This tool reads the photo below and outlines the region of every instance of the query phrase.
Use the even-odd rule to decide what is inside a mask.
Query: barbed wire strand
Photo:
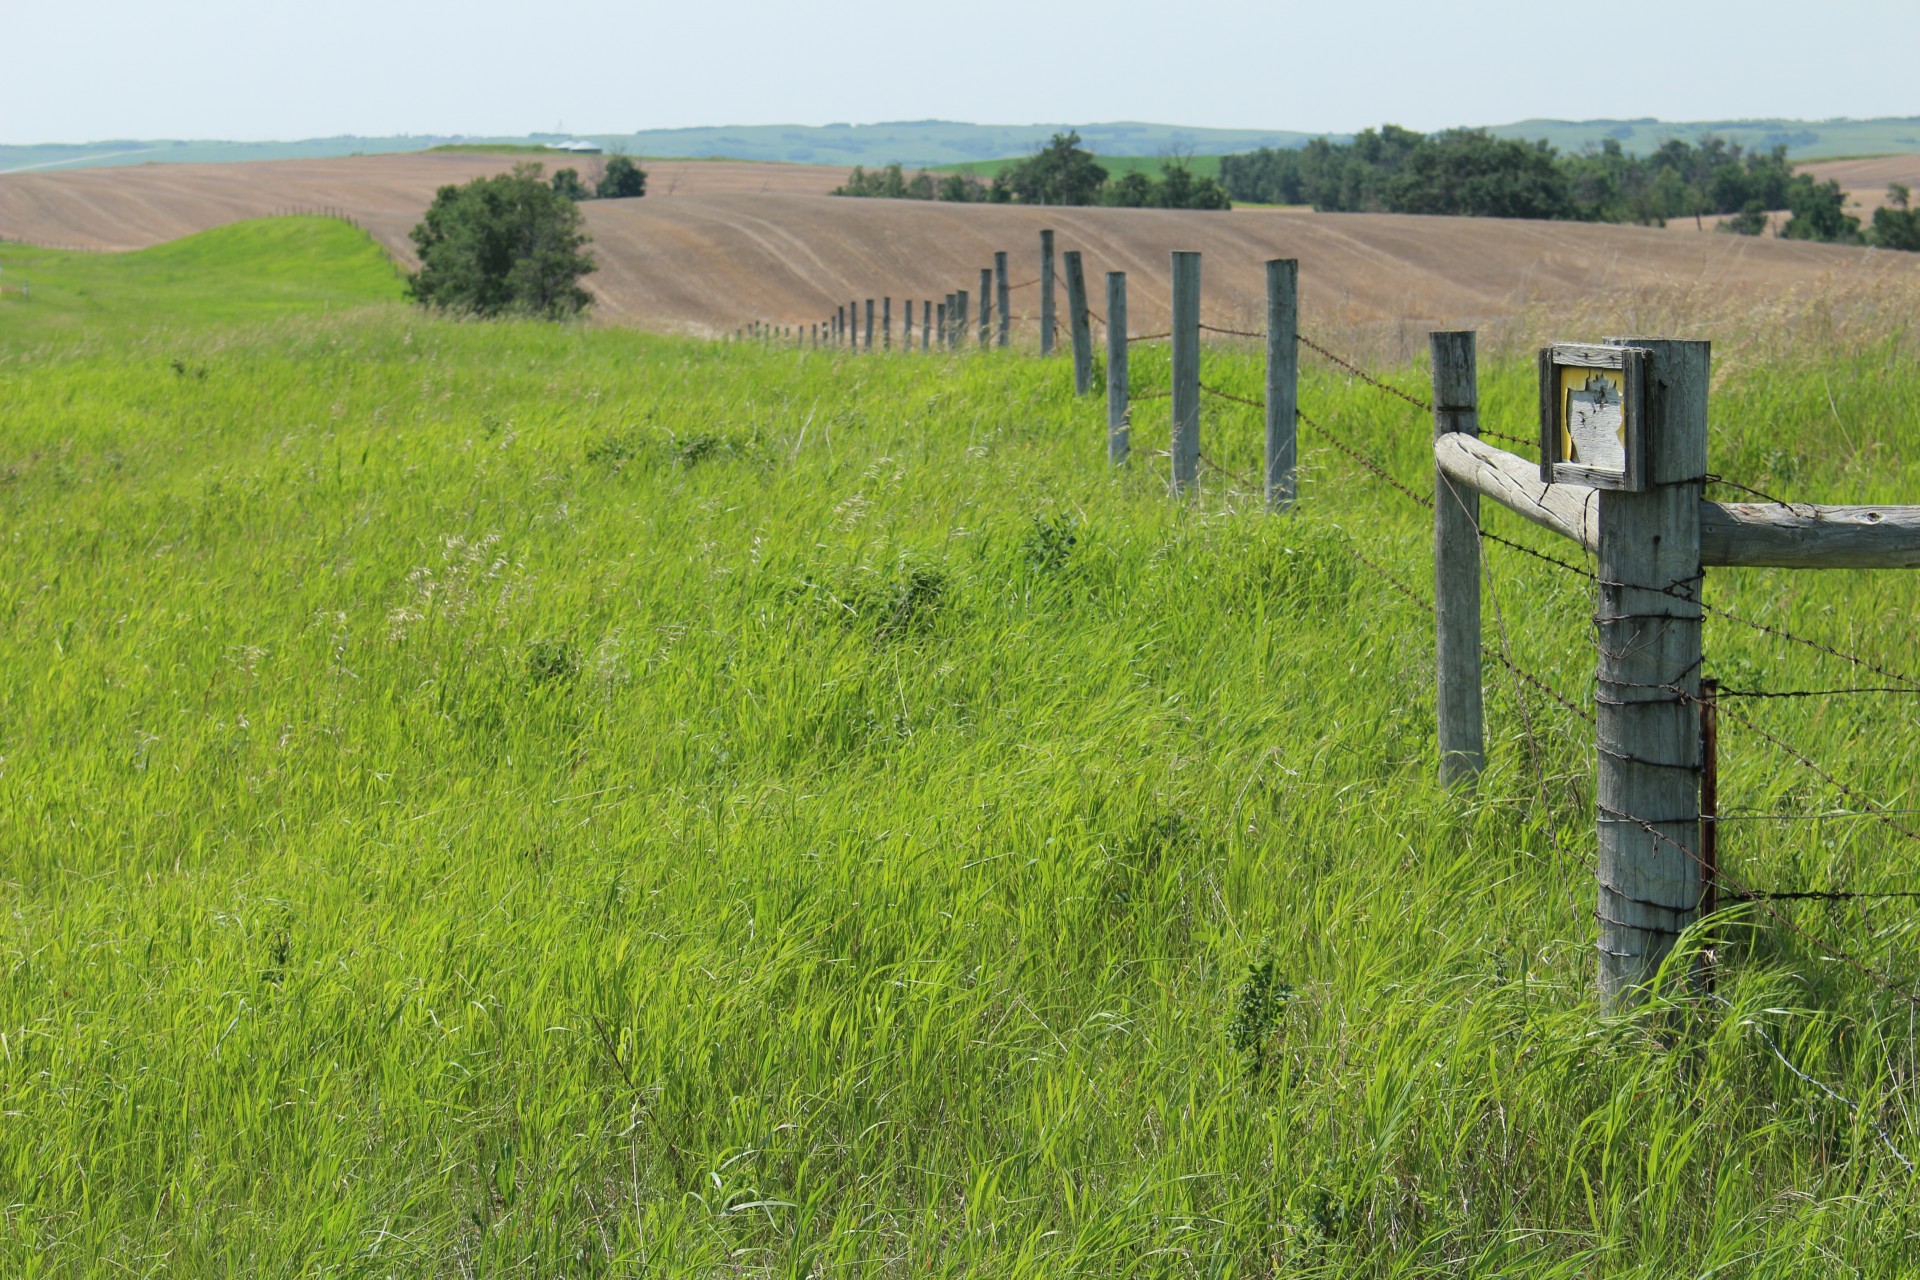
[[[1296,410],[1296,415],[1302,422],[1323,436],[1336,447],[1381,479],[1423,507],[1431,509],[1434,505],[1432,499],[1416,492],[1396,479],[1379,464],[1357,449],[1346,443],[1304,412]]]
[[[1380,391],[1403,400],[1424,412],[1431,413],[1434,407],[1428,402],[1372,376],[1352,362],[1336,354],[1304,334],[1297,334],[1298,342]]]

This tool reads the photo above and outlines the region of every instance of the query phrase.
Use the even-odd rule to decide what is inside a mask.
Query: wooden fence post
[[[841,338],[844,328],[844,307],[837,307],[832,324],[832,340],[836,346]]]
[[[954,294],[955,308],[950,317],[952,321],[950,343],[954,350],[962,349],[969,326],[970,293],[966,290],[959,290]]]
[[[995,299],[998,323],[997,346],[1004,348],[1009,344],[1010,306],[1008,271],[1008,254],[1003,251],[996,251],[994,258],[995,287],[996,291]]]
[[[865,334],[863,346],[866,351],[871,351],[874,344],[875,312],[875,300],[870,298],[865,301]]]
[[[848,347],[850,351],[857,351],[859,347],[860,322],[859,317],[859,304],[856,299],[847,306],[849,330],[847,335],[848,341]]]
[[[1281,512],[1292,508],[1297,496],[1298,310],[1298,260],[1270,260],[1266,265],[1267,301],[1267,330],[1265,479],[1268,509]]]
[[[984,351],[990,344],[992,301],[992,272],[990,268],[982,268],[979,273],[978,331],[977,337],[978,345]]]
[[[951,306],[952,295],[948,294],[938,307],[937,330],[938,342],[941,349],[946,349],[949,344],[948,335],[948,319]]]
[[[1436,707],[1440,781],[1447,786],[1471,784],[1485,766],[1481,644],[1481,601],[1478,491],[1455,483],[1435,466],[1434,557],[1436,624]],[[1478,437],[1476,337],[1472,331],[1430,333],[1434,433],[1436,439],[1453,432]]]
[[[1129,420],[1129,369],[1128,360],[1126,275],[1121,272],[1108,272],[1106,276],[1107,346],[1108,457],[1111,464],[1118,465],[1127,461],[1130,445]]]
[[[1191,491],[1197,479],[1200,452],[1199,325],[1201,286],[1201,256],[1198,252],[1172,252],[1172,309],[1171,342],[1172,365],[1171,416],[1172,489],[1177,495]]]
[[[921,348],[923,352],[929,349],[929,342],[933,317],[933,303],[930,299],[923,302],[922,311],[922,321]]]
[[[882,310],[882,335],[883,349],[891,351],[891,297],[889,296],[883,299]]]
[[[903,349],[911,352],[914,348],[914,304],[912,298],[904,299],[903,345]]]
[[[1069,320],[1073,355],[1075,394],[1084,396],[1091,391],[1092,357],[1089,310],[1080,251],[1066,251],[1064,258],[1070,316]]]
[[[1041,279],[1040,352],[1042,356],[1050,355],[1053,349],[1055,333],[1055,298],[1054,231],[1043,229],[1040,233],[1041,241]]]
[[[1597,750],[1599,983],[1603,1004],[1612,1009],[1632,1004],[1670,951],[1679,932],[1695,917],[1701,896],[1699,860],[1699,787],[1702,762],[1697,706],[1702,656],[1700,590],[1702,579],[1700,508],[1707,458],[1707,411],[1711,358],[1708,342],[1609,339],[1609,344],[1649,349],[1643,434],[1647,483],[1643,493],[1598,489]]]

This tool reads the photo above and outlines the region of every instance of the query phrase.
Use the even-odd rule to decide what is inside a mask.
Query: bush
[[[596,194],[600,199],[615,199],[644,197],[647,173],[636,165],[630,158],[623,155],[614,155],[607,161],[604,172],[598,184]]]
[[[486,316],[516,313],[556,319],[577,314],[592,302],[578,281],[594,268],[576,204],[544,180],[540,164],[520,164],[512,172],[440,188],[424,218],[411,232],[422,266],[409,280],[409,294],[423,305]]]

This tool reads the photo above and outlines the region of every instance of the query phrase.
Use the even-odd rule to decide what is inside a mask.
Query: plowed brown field
[[[1376,327],[1412,336],[1429,327],[1480,326],[1534,308],[1632,329],[1651,298],[1738,299],[1746,305],[1897,281],[1920,283],[1920,257],[1766,239],[1673,235],[1658,230],[1566,223],[1249,211],[1228,215],[1149,210],[1037,208],[837,199],[821,194],[842,179],[843,170],[717,162],[654,162],[646,199],[584,205],[600,269],[590,280],[603,319],[646,328],[716,333],[752,320],[804,325],[857,298],[938,299],[950,289],[977,289],[977,274],[997,250],[1011,251],[1016,286],[1036,276],[1038,231],[1054,227],[1060,248],[1084,252],[1093,307],[1103,311],[1101,272],[1126,270],[1136,332],[1164,325],[1169,250],[1203,252],[1207,309],[1214,324],[1251,326],[1261,312],[1262,262],[1275,256],[1301,259],[1304,320],[1321,328]],[[0,236],[97,248],[133,248],[284,208],[329,206],[350,214],[399,257],[409,257],[407,234],[439,185],[506,168],[513,157],[443,154],[0,176]],[[1015,292],[1016,313],[1037,311],[1036,289]]]

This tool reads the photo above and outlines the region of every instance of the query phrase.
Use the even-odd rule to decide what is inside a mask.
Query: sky
[[[1421,130],[1538,118],[1658,118],[1669,121],[1920,115],[1920,0],[1754,0],[1608,9],[1490,0],[1416,4],[1395,0],[1218,0],[1188,4],[1017,0],[830,0],[554,1],[442,0],[90,0],[0,0],[0,143],[82,142],[122,138],[292,139],[338,135],[604,133],[703,125],[950,119],[986,123],[1089,123],[1113,120],[1343,133],[1389,121]]]

